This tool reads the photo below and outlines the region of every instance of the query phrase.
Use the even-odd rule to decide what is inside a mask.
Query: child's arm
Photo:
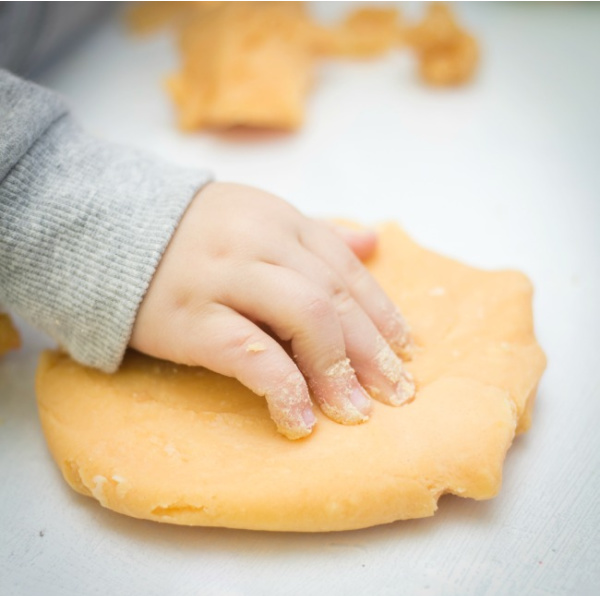
[[[215,182],[197,193],[207,181],[207,174],[174,168],[143,154],[94,140],[77,129],[59,96],[0,72],[0,301],[55,338],[80,362],[108,371],[116,370],[128,343],[144,352],[178,362],[204,366],[236,378],[256,392],[265,396],[279,431],[292,439],[308,435],[314,424],[306,379],[325,414],[342,423],[366,421],[372,404],[360,384],[379,400],[396,405],[411,397],[414,390],[391,346],[400,353],[408,341],[407,330],[398,312],[345,243],[329,227],[304,217],[283,201],[255,189]],[[358,235],[349,241],[357,249],[368,250],[374,239]],[[292,357],[273,337],[289,343]]]
[[[107,371],[116,371],[128,342],[137,310],[167,243],[191,199],[209,179],[208,173],[179,168],[131,149],[100,141],[84,133],[73,120],[66,103],[59,95],[0,70],[0,303],[51,336],[79,362]]]

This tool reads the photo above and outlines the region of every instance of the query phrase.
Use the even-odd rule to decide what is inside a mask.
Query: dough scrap
[[[20,346],[20,337],[18,331],[14,326],[8,314],[2,313],[0,311],[0,356],[1,356],[11,350],[18,349]]]
[[[406,364],[419,389],[413,402],[396,409],[376,402],[370,422],[356,426],[341,426],[316,412],[319,420],[312,437],[292,442],[277,434],[265,402],[235,381],[200,368],[179,366],[130,352],[117,374],[109,375],[81,366],[59,352],[44,352],[36,375],[40,419],[52,454],[68,483],[78,492],[95,498],[105,507],[135,517],[176,524],[306,532],[348,530],[434,514],[439,496],[448,493],[481,500],[493,497],[500,488],[503,461],[516,433],[528,429],[537,385],[545,366],[545,357],[533,334],[531,283],[518,271],[481,271],[419,247],[395,223],[381,226],[379,250],[367,266],[404,312],[413,331],[415,346],[412,360]]]
[[[427,12],[421,23],[405,30],[402,34],[405,43],[414,49],[419,63],[419,72],[422,80],[433,86],[453,86],[462,84],[472,79],[479,60],[479,49],[475,38],[462,29],[458,24],[449,6],[441,3],[433,3],[428,6]]]
[[[448,5],[431,4],[423,20],[417,26],[406,23],[397,7],[360,7],[350,12],[342,22],[334,25],[323,25],[312,18],[304,2],[144,2],[133,7],[127,17],[130,30],[139,36],[170,28],[177,38],[181,60],[181,68],[167,80],[167,87],[176,108],[178,123],[182,130],[223,129],[239,126],[292,131],[299,128],[303,122],[305,106],[319,58],[370,58],[383,55],[395,48],[408,47],[415,51],[422,81],[435,86],[460,85],[472,78],[478,63],[478,47],[475,39],[460,28]]]
[[[389,51],[398,44],[399,33],[402,29],[400,13],[396,7],[389,8],[377,7],[361,7],[349,13],[342,23],[335,27],[319,27],[315,22],[315,37],[314,41],[317,52],[322,55],[329,56],[364,58],[382,55]]]
[[[168,88],[177,107],[180,128],[187,130],[202,128],[226,128],[234,126],[247,126],[287,130],[298,128],[303,122],[305,100],[312,82],[314,54],[310,46],[312,39],[311,26],[301,3],[291,2],[256,3],[248,2],[223,3],[217,9],[201,11],[190,17],[179,33],[179,43],[182,59],[182,69],[168,80]]]

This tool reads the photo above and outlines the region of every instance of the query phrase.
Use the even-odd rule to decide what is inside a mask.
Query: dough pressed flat
[[[117,374],[109,375],[81,366],[60,352],[44,352],[36,375],[40,417],[50,450],[70,487],[110,509],[135,517],[177,524],[282,531],[338,531],[433,515],[440,495],[447,493],[478,499],[492,498],[500,489],[503,461],[516,433],[528,430],[537,384],[545,367],[545,356],[533,336],[532,286],[525,276],[512,270],[491,272],[475,269],[419,247],[395,223],[381,226],[379,249],[367,266],[408,318],[416,345],[414,356],[407,366],[417,380],[417,395],[413,402],[397,409],[376,402],[370,421],[358,426],[340,426],[316,411],[319,421],[311,437],[291,442],[277,433],[264,401],[233,380],[200,368],[179,366],[130,352]]]

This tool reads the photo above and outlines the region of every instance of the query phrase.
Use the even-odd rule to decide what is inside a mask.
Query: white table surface
[[[454,91],[433,91],[416,82],[409,56],[401,54],[370,62],[337,61],[323,64],[308,106],[306,126],[296,135],[182,135],[173,126],[172,108],[159,85],[178,60],[168,35],[142,41],[129,39],[115,17],[45,76],[42,82],[65,93],[87,129],[106,138],[148,149],[177,162],[214,169],[220,179],[250,183],[282,195],[310,215],[341,215],[370,222],[396,218],[420,243],[480,267],[524,270],[534,281],[536,330],[550,361],[541,385],[531,432],[517,439],[506,460],[503,489],[496,499],[484,503],[444,496],[436,517],[351,532],[309,535],[176,527],[131,519],[105,509],[68,489],[47,452],[37,416],[33,384],[38,352],[50,342],[19,320],[26,345],[0,362],[0,595],[240,594],[531,594],[600,595],[600,239],[600,6],[559,5],[461,5],[461,15],[483,41],[483,64],[475,83]],[[316,6],[325,17],[343,12],[347,6]]]

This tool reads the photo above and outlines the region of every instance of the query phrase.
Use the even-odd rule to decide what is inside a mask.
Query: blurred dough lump
[[[239,126],[288,130],[295,130],[302,125],[307,97],[313,84],[315,66],[318,59],[327,57],[370,58],[383,55],[395,47],[405,47],[414,51],[422,80],[430,85],[447,86],[464,84],[472,77],[478,62],[478,49],[474,39],[459,27],[448,6],[434,3],[429,6],[422,22],[412,25],[405,23],[397,7],[363,6],[351,12],[340,24],[329,26],[320,25],[309,15],[304,2],[145,2],[136,6],[128,15],[130,29],[139,34],[149,34],[167,26],[175,29],[181,58],[181,69],[167,80],[167,88],[176,107],[179,126],[184,130],[221,129]]]

